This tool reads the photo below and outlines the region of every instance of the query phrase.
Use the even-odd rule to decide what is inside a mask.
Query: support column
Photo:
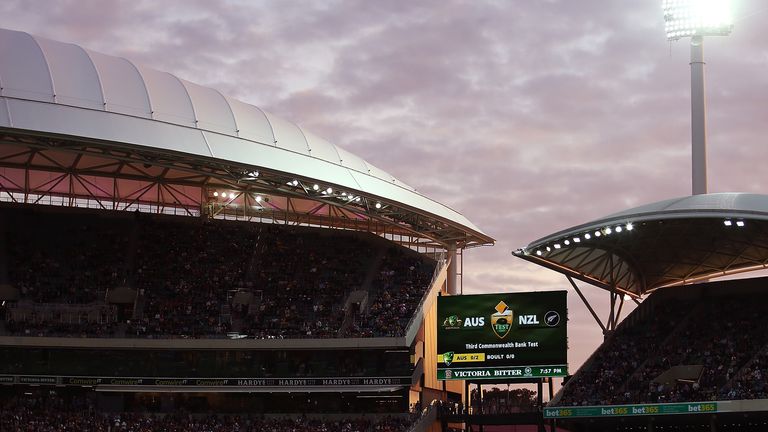
[[[699,35],[691,37],[691,117],[692,139],[692,195],[707,194],[707,143],[706,110],[705,81],[703,51],[703,37]]]
[[[449,262],[447,274],[447,293],[450,295],[458,295],[459,293],[457,287],[457,274],[458,270],[457,253],[457,247],[455,242],[451,242],[448,246],[448,262]]]

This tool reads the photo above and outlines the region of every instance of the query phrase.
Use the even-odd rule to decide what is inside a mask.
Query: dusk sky
[[[665,38],[660,0],[352,1],[69,0],[65,1],[4,0],[0,4],[0,26],[82,46],[166,71],[278,114],[379,166],[428,196],[459,211],[496,240],[498,244],[465,252],[464,293],[569,289],[571,365],[572,373],[602,340],[598,327],[563,276],[510,256],[512,251],[548,234],[636,205],[690,194],[690,98],[689,41],[669,42]],[[768,180],[762,163],[768,159],[768,29],[768,2],[756,0],[734,0],[735,29],[730,36],[706,38],[710,192],[767,192]],[[584,289],[607,317],[607,292],[583,284]]]

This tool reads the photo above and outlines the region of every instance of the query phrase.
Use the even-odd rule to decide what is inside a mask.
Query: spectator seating
[[[352,291],[367,291],[370,301],[344,333],[344,337],[401,336],[430,284],[435,262],[371,234],[325,229],[155,215],[51,209],[1,208],[2,215],[16,229],[0,234],[7,258],[7,275],[0,274],[0,285],[6,281],[18,291],[18,298],[9,298],[2,315],[5,334],[34,336],[136,337],[141,338],[220,338],[229,337],[276,338],[337,338],[348,314],[344,303]],[[121,290],[121,301],[111,294]]]
[[[554,404],[560,406],[701,401],[765,397],[767,388],[765,383],[768,343],[768,334],[764,330],[768,324],[768,303],[755,300],[761,296],[761,292],[740,291],[735,287],[761,285],[765,280],[754,280],[721,282],[714,287],[680,287],[675,294],[655,293],[629,317],[617,329],[568,383]]]

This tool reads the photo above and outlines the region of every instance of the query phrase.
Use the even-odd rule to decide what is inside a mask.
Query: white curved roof
[[[66,135],[173,151],[260,167],[313,179],[376,197],[433,215],[492,241],[463,215],[420,194],[385,171],[290,122],[254,106],[226,97],[216,90],[198,85],[169,74],[135,64],[125,59],[97,53],[75,45],[32,36],[23,32],[0,29],[0,127]]]
[[[741,272],[768,268],[768,195],[741,193],[714,193],[669,199],[629,209],[543,237],[514,252],[519,257],[592,284],[608,289],[617,288],[631,294],[640,295],[658,288],[688,283]]]

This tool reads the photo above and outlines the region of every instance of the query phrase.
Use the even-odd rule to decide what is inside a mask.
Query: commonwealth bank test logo
[[[514,315],[513,311],[507,306],[505,302],[501,301],[494,307],[497,312],[491,315],[491,327],[494,333],[501,339],[502,339],[508,335],[511,329]]]

